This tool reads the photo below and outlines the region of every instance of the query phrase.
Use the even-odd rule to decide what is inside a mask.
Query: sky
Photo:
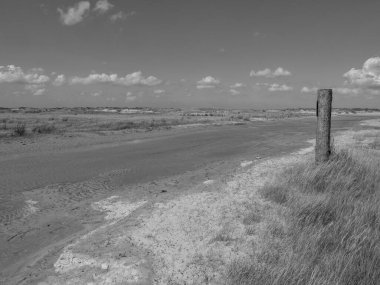
[[[314,107],[317,88],[334,88],[334,107],[363,107],[380,108],[380,1],[374,0],[261,0],[90,0],[86,1],[70,0],[0,0],[0,107],[30,106],[35,107],[109,106],[126,107],[146,106],[151,107],[181,107],[248,108],[252,109],[271,108]]]

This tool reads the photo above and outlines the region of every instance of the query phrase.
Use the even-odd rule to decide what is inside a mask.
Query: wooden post
[[[328,161],[331,151],[330,141],[331,121],[332,95],[332,89],[319,89],[318,91],[317,106],[316,110],[317,118],[317,129],[316,138],[315,155],[315,159],[316,163]]]

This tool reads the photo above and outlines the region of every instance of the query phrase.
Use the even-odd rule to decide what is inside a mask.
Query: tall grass
[[[268,284],[352,285],[356,284],[371,285],[380,284],[380,157],[378,152],[363,150],[341,150],[334,154],[332,158],[328,163],[317,165],[313,163],[302,164],[287,170],[273,182],[262,189],[262,196],[274,202],[286,213],[285,220],[288,227],[286,233],[280,240],[280,246],[270,247],[254,260],[232,264],[227,275],[229,284]],[[269,241],[277,238],[272,235]]]

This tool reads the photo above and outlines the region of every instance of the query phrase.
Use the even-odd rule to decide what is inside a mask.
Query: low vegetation
[[[26,124],[22,122],[18,122],[13,129],[13,134],[16,136],[24,136],[26,133]]]
[[[33,127],[32,131],[33,133],[42,134],[48,134],[52,133],[56,131],[56,126],[53,124],[41,124],[34,127]]]
[[[0,113],[0,138],[9,138],[30,135],[63,134],[94,133],[103,135],[120,131],[120,133],[133,132],[143,132],[161,129],[169,129],[175,126],[194,124],[205,124],[222,122],[217,116],[212,119],[204,117],[193,117],[184,115],[180,113],[157,114],[153,113],[145,114],[123,114],[105,113],[77,114],[40,112],[42,113]]]
[[[273,202],[284,221],[284,226],[278,223],[268,226],[267,237],[265,238],[266,248],[250,260],[240,261],[232,263],[227,274],[229,284],[257,284],[264,285],[268,284],[337,285],[355,285],[359,284],[368,285],[379,284],[380,276],[380,154],[376,151],[363,149],[349,150],[335,151],[329,163],[316,165],[312,162],[295,166],[287,170],[261,190],[261,194],[264,198]]]
[[[164,128],[168,129],[172,127],[172,126],[188,124],[192,122],[185,121],[183,117],[180,119],[169,119],[163,118],[157,119],[139,120],[131,121],[133,120],[113,121],[101,123],[94,127],[97,131],[113,131],[133,129],[141,130],[142,129],[147,130],[151,130],[155,129]]]

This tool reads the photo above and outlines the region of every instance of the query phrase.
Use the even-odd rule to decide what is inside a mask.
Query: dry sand
[[[88,181],[67,185],[54,185],[28,193],[26,197],[26,205],[23,209],[17,226],[7,228],[9,237],[15,240],[22,235],[32,235],[35,228],[53,225],[47,232],[46,238],[60,240],[57,244],[33,255],[37,262],[26,260],[20,266],[27,264],[33,274],[27,274],[11,284],[223,284],[228,264],[233,261],[248,258],[253,253],[263,250],[266,224],[273,222],[282,223],[274,216],[270,216],[271,204],[261,198],[257,191],[278,172],[294,163],[308,159],[312,156],[313,144],[311,146],[285,156],[267,159],[243,160],[236,164],[236,172],[224,177],[205,177],[203,182],[191,183],[191,177],[180,185],[174,178],[162,182],[152,182],[149,187],[132,189],[136,194],[132,195],[109,182],[109,177],[115,174],[110,173]],[[350,131],[342,133],[335,137],[335,142],[340,145],[356,143],[367,144],[373,142],[379,134],[379,130],[362,130],[358,132]],[[72,228],[64,232],[56,232],[68,238],[53,237],[60,224],[55,222],[53,213],[57,216],[68,218],[59,222],[72,224]],[[253,209],[263,217],[262,221],[247,222],[246,217]],[[80,228],[74,217],[80,217],[88,222],[88,227]],[[21,254],[28,249],[16,248]],[[171,196],[172,189],[178,193]],[[70,216],[69,211],[74,211],[75,215]],[[147,195],[141,194],[143,189]]]
[[[137,218],[134,226],[126,226],[126,222],[133,211],[143,207],[147,201],[132,203],[122,197],[111,197],[92,204],[94,208],[106,213],[104,225],[80,237],[65,248],[54,265],[57,274],[46,279],[44,284],[128,284],[134,282],[161,284],[222,284],[226,267],[232,260],[248,257],[249,250],[259,244],[258,235],[250,234],[254,226],[259,233],[261,225],[245,225],[242,220],[252,205],[259,210],[265,208],[268,203],[261,198],[257,192],[273,174],[285,167],[307,157],[312,147],[287,156],[254,163],[251,168],[237,174],[226,182],[209,180],[193,187],[198,188],[194,193],[166,201],[152,204],[149,211],[142,212]],[[131,246],[146,254],[144,258],[135,255],[123,256],[120,252]]]
[[[231,261],[249,258],[251,253],[260,251],[265,223],[248,224],[243,221],[245,216],[253,207],[264,214],[264,209],[270,207],[270,203],[260,197],[258,190],[279,171],[295,163],[311,158],[314,145],[288,155],[253,163],[245,161],[241,161],[241,167],[253,166],[237,174],[227,181],[206,180],[200,185],[192,186],[196,188],[211,188],[206,191],[200,191],[171,200],[153,204],[151,208],[138,216],[135,225],[131,227],[125,226],[125,222],[133,211],[144,205],[145,201],[131,203],[121,197],[113,197],[93,203],[93,207],[106,213],[105,224],[83,236],[65,248],[55,265],[56,275],[47,280],[45,284],[58,284],[62,281],[66,284],[131,284],[135,282],[159,284],[223,284],[227,266]],[[335,141],[338,145],[354,143],[357,133],[349,131],[335,137]],[[146,253],[145,258],[133,256],[122,256],[118,255],[122,248],[129,248],[133,246]]]

